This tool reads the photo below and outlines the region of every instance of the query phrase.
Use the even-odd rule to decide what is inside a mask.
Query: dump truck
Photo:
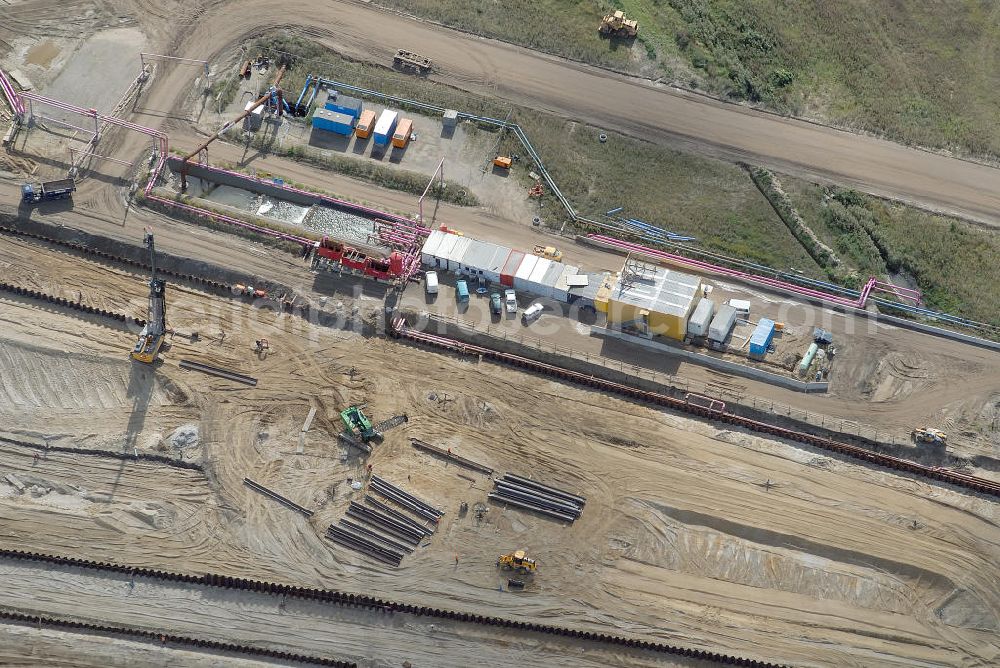
[[[431,59],[403,49],[398,49],[393,60],[393,66],[401,70],[415,72],[421,74],[426,74],[430,72],[432,68],[432,61]]]
[[[53,200],[69,198],[75,190],[75,183],[73,179],[69,178],[39,183],[26,183],[22,185],[22,202],[30,204]]]
[[[637,20],[630,20],[626,18],[625,11],[617,10],[608,14],[603,17],[599,26],[600,35],[628,39],[637,37],[638,28],[638,24]]]
[[[535,245],[534,247],[533,254],[538,256],[556,261],[561,261],[563,253],[555,247],[551,246],[545,246]]]

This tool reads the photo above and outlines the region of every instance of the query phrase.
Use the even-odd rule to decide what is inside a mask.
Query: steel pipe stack
[[[567,522],[573,522],[579,517],[586,501],[584,497],[577,495],[512,474],[505,474],[502,479],[494,480],[495,490],[488,496],[492,500],[501,502]]]
[[[424,518],[437,523],[444,512],[419,499],[376,475],[372,475],[369,485],[369,489]]]

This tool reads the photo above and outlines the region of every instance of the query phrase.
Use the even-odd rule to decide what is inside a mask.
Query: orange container
[[[394,147],[401,148],[405,148],[409,141],[412,130],[412,121],[409,119],[401,119],[398,123],[392,138],[392,143]]]
[[[369,138],[374,128],[376,117],[376,113],[372,110],[364,110],[361,114],[356,126],[355,131],[356,136],[360,138]]]

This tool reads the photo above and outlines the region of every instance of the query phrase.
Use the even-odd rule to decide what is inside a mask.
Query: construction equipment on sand
[[[393,66],[404,71],[409,71],[421,74],[426,74],[430,72],[432,68],[432,61],[431,59],[403,49],[398,49],[393,59]]]
[[[255,351],[259,359],[264,360],[267,356],[269,352],[269,343],[266,338],[262,338],[262,339],[255,341]]]
[[[534,559],[527,558],[525,550],[516,550],[515,552],[503,555],[498,558],[497,566],[504,570],[512,570],[526,574],[532,574],[536,572],[537,566]]]
[[[165,310],[165,294],[166,280],[156,278],[156,271],[154,239],[153,233],[147,228],[144,239],[144,244],[148,247],[150,255],[151,273],[148,312],[146,322],[131,353],[131,359],[152,365],[163,345],[166,333]]]
[[[555,247],[551,246],[545,246],[535,245],[533,252],[534,255],[556,261],[561,261],[562,257],[562,252]]]
[[[638,25],[637,20],[630,20],[626,18],[625,11],[617,10],[608,14],[603,17],[599,26],[599,31],[601,35],[605,36],[628,39],[637,37]]]
[[[946,433],[938,429],[930,427],[917,427],[912,432],[912,437],[916,442],[940,445],[946,445],[947,441],[947,437]]]
[[[340,413],[343,422],[345,427],[345,433],[353,437],[360,438],[362,442],[367,443],[374,441],[381,442],[382,436],[374,427],[370,419],[363,413],[362,406],[351,406]]]

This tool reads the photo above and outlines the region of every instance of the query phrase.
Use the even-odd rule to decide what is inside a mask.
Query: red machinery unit
[[[321,241],[319,246],[316,251],[316,255],[331,261],[340,262],[345,251],[345,247],[343,243],[331,240],[325,235]]]
[[[349,247],[345,249],[341,261],[342,265],[347,268],[358,271],[364,271],[368,259],[366,254],[356,249]]]

